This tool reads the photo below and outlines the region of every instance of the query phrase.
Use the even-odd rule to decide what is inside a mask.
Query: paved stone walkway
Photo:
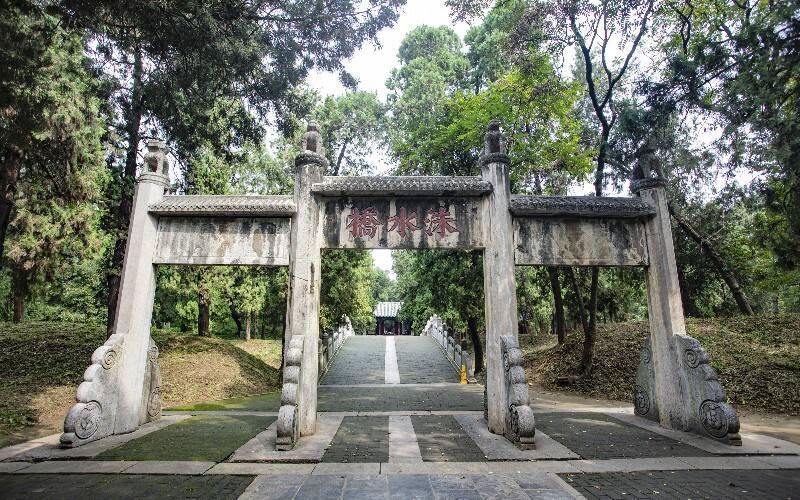
[[[461,498],[466,499],[583,498],[798,498],[800,490],[800,446],[765,436],[743,434],[743,447],[733,448],[686,433],[667,430],[633,415],[630,408],[603,406],[592,400],[572,402],[569,411],[555,411],[547,398],[533,398],[537,421],[537,450],[522,453],[503,438],[487,432],[483,416],[483,386],[457,384],[457,374],[431,339],[412,337],[351,337],[345,342],[319,388],[318,434],[303,438],[292,452],[274,452],[274,431],[280,396],[275,394],[199,404],[166,413],[165,417],[127,435],[113,436],[70,451],[58,449],[58,435],[0,450],[0,498],[312,498]]]

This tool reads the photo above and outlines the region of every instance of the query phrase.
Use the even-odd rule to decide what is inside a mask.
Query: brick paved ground
[[[410,417],[412,422],[419,446],[423,461],[444,462],[479,462],[486,461],[486,457],[478,446],[474,443],[454,417],[447,415],[422,415]]]
[[[574,412],[536,414],[536,428],[580,455],[587,459],[635,458],[651,457],[696,456],[711,456],[707,452],[635,426],[624,423],[612,417],[598,413]]]
[[[334,359],[334,363],[322,381],[322,384],[330,385],[371,384],[383,384],[385,380],[385,338],[378,336],[353,336],[347,338]]]
[[[239,447],[273,423],[277,417],[233,416],[195,416],[187,419],[118,446],[96,456],[96,460],[135,460],[223,461]]]
[[[667,471],[561,475],[565,480],[587,498],[594,499],[661,499],[670,498],[695,499],[699,498],[752,500],[757,499],[785,499],[800,498],[800,470],[691,470],[689,471]]]
[[[94,498],[135,499],[145,498],[206,499],[237,499],[253,480],[253,476],[229,476],[135,475],[98,474],[63,475],[59,474],[20,474],[18,475],[0,475],[0,498],[9,500],[20,499],[66,500],[70,499],[83,500]]]
[[[461,475],[455,474],[442,476],[424,475],[410,475],[306,476],[295,475],[283,476],[279,480],[262,476],[256,479],[251,490],[253,498],[265,499],[308,499],[312,498],[327,499],[450,499],[495,499],[500,500],[537,499],[570,500],[571,496],[557,487],[551,479],[542,475],[521,477],[516,475]]]
[[[345,417],[331,443],[323,457],[323,462],[344,463],[387,462],[389,457],[389,417]]]
[[[434,411],[438,410],[453,411],[483,411],[483,387],[476,384],[464,385],[453,384],[446,386],[435,386],[431,387],[421,386],[404,387],[404,385],[376,387],[318,387],[318,411],[421,411],[425,410]]]
[[[425,336],[421,337],[397,336],[395,341],[400,379],[401,384],[418,383],[430,383],[459,382],[460,377],[445,357],[433,338]]]

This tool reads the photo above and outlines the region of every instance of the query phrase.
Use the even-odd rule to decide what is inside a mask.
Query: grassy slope
[[[686,333],[698,339],[707,351],[731,402],[754,410],[795,415],[800,414],[800,315],[741,317],[718,319],[688,319]],[[584,379],[571,378],[567,385],[562,382],[576,373],[580,359],[582,338],[581,333],[571,334],[562,346],[538,347],[521,339],[526,355],[526,363],[529,379],[538,385],[606,399],[629,400],[634,383],[639,349],[649,330],[646,323],[599,324],[595,368],[591,377]]]
[[[18,325],[0,322],[0,446],[60,431],[65,414],[74,402],[75,392],[90,361],[92,352],[105,341],[105,329],[94,325],[29,322]],[[254,340],[241,349],[243,342],[157,331],[152,333],[159,348],[165,406],[266,393],[277,389],[280,360],[280,341]]]

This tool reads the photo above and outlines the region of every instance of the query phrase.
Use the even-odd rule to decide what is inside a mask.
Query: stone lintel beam
[[[328,197],[349,196],[374,196],[377,192],[382,197],[417,196],[480,196],[492,192],[492,185],[480,177],[474,176],[451,177],[443,176],[377,176],[343,177],[324,177],[322,182],[313,184],[311,190],[315,194]]]
[[[163,199],[149,207],[149,213],[164,216],[214,216],[218,217],[233,216],[268,217],[288,217],[296,213],[296,206],[292,196],[262,196],[244,195],[238,196],[188,195],[163,196]]]
[[[562,218],[648,218],[655,214],[655,209],[640,198],[579,196],[512,196],[509,205],[509,209],[515,217],[528,216]]]

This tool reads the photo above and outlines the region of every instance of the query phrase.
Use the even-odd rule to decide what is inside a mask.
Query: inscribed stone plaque
[[[326,248],[403,249],[452,249],[483,248],[481,218],[481,199],[472,197],[402,197],[394,198],[340,197],[324,199],[322,203],[324,244]]]
[[[156,252],[154,264],[235,265],[287,266],[289,262],[290,218],[202,218],[160,217]]]
[[[632,219],[574,219],[532,218],[516,217],[514,223],[515,264],[520,265],[576,266],[646,266],[649,262],[643,221]]]

